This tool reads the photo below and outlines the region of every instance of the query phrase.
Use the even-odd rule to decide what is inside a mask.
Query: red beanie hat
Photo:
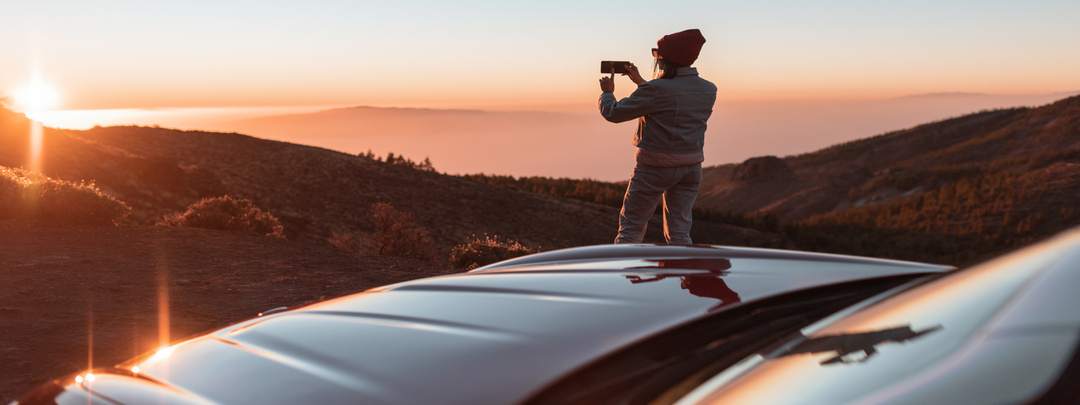
[[[666,60],[684,66],[690,66],[698,57],[701,49],[706,40],[698,29],[691,29],[663,36],[657,43],[658,53]]]

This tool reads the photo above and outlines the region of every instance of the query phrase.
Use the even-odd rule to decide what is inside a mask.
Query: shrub
[[[203,199],[199,202],[188,206],[185,212],[167,216],[157,225],[166,226],[181,226],[255,233],[277,238],[284,239],[283,228],[278,219],[269,213],[265,212],[254,206],[250,200],[244,199],[236,199],[227,195],[219,197]]]
[[[127,205],[112,197],[103,194],[92,184],[61,184],[54,182],[43,185],[41,189],[41,194],[39,202],[43,219],[57,223],[75,225],[103,225],[114,224],[120,219],[128,215],[131,210]]]
[[[27,186],[21,176],[15,176],[10,169],[0,167],[0,219],[12,218],[18,216],[23,207],[27,192],[26,191]]]
[[[396,209],[390,203],[382,202],[373,205],[370,214],[370,218],[375,224],[379,231],[372,244],[373,253],[385,256],[411,257],[429,261],[435,261],[437,255],[434,243],[425,229],[415,224],[411,214]]]
[[[333,232],[328,240],[332,248],[351,253],[358,253],[362,250],[360,241],[354,237],[351,233],[345,232],[346,233]]]
[[[489,264],[534,253],[537,251],[527,247],[514,240],[500,240],[499,236],[489,236],[485,234],[483,238],[474,236],[465,244],[457,246],[451,250],[450,263],[455,268],[471,270]]]
[[[125,203],[100,191],[94,183],[73,182],[56,179],[28,170],[0,167],[0,218],[16,218],[45,221],[66,225],[101,225],[114,224],[129,214],[131,210]]]

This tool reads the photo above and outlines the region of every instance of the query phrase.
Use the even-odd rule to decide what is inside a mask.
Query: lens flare
[[[169,357],[172,353],[174,351],[174,347],[163,347],[156,352],[149,360],[152,361],[158,361],[163,360]]]
[[[43,145],[43,133],[42,126],[35,116],[58,105],[60,98],[59,92],[44,80],[39,73],[34,73],[30,82],[12,90],[11,95],[12,107],[25,114],[33,121],[30,135],[30,155],[29,170],[41,172],[41,157]]]
[[[11,93],[15,108],[27,113],[39,112],[56,106],[60,99],[59,92],[53,87],[39,78],[36,78],[29,83],[14,89]]]
[[[35,120],[31,122],[30,136],[30,153],[29,170],[40,173],[42,170],[41,158],[43,150],[44,136],[43,127],[41,123]]]
[[[157,285],[158,289],[158,331],[159,347],[168,346],[171,340],[170,333],[170,323],[169,272],[170,269],[164,252],[157,251],[155,253],[157,264],[156,266],[158,275]]]
[[[91,383],[96,380],[96,376],[92,373],[87,373],[84,375],[78,375],[75,377],[75,381],[77,384],[81,384],[85,382],[87,383]]]

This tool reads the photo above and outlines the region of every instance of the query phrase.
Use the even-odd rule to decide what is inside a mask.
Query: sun
[[[59,92],[52,86],[40,79],[35,79],[29,83],[14,89],[11,93],[14,108],[27,112],[43,111],[56,106],[60,100]]]

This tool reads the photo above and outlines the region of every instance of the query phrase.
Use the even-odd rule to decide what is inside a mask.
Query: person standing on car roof
[[[641,243],[647,224],[659,202],[663,200],[664,234],[668,244],[692,244],[689,234],[692,223],[692,210],[702,178],[703,147],[706,124],[715,102],[717,89],[714,84],[700,77],[692,64],[697,59],[705,39],[697,28],[663,36],[652,50],[654,58],[654,79],[646,82],[633,64],[626,65],[626,76],[639,87],[628,97],[617,101],[614,95],[614,71],[599,80],[602,93],[599,100],[599,111],[606,120],[615,123],[638,119],[638,127],[632,142],[637,148],[636,165],[625,195],[619,221],[619,231],[615,243]]]

